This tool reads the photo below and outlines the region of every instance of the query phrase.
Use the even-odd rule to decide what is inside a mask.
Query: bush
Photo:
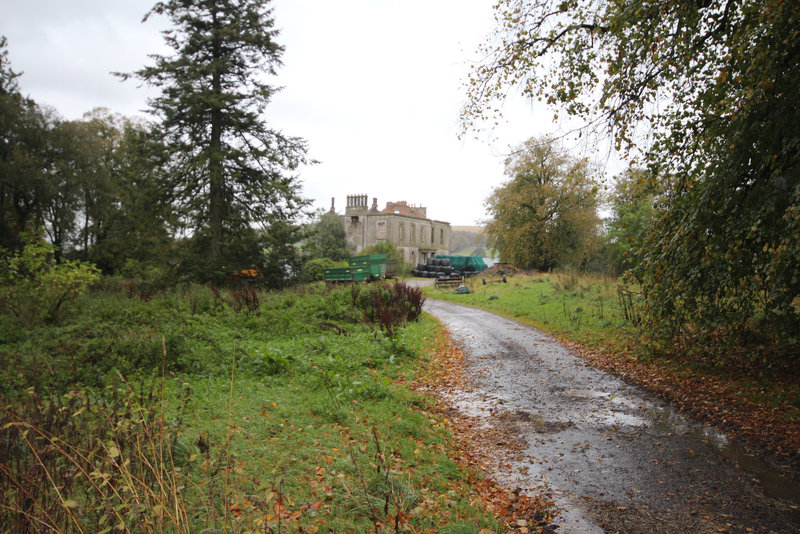
[[[353,301],[363,312],[365,320],[371,324],[377,324],[388,336],[393,337],[396,332],[397,327],[401,326],[407,322],[417,320],[421,313],[424,300],[421,290],[407,285],[401,282],[386,284],[372,287],[366,292],[360,290],[359,286],[353,286]]]
[[[56,263],[53,246],[41,240],[29,238],[28,242],[21,252],[11,256],[7,255],[2,259],[3,266],[0,270],[3,276],[0,287],[0,309],[9,313],[25,326],[30,326],[44,322],[56,322],[61,316],[87,289],[89,285],[99,280],[99,270],[91,264],[78,261]]]
[[[336,267],[336,263],[332,260],[328,258],[317,258],[308,261],[304,264],[303,271],[303,278],[308,281],[316,281],[323,280],[325,269]]]

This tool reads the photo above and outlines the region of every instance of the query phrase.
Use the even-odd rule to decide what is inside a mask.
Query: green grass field
[[[431,400],[400,384],[424,373],[436,324],[427,316],[398,329],[392,338],[366,323],[352,288],[329,290],[319,285],[281,293],[257,292],[258,306],[242,307],[233,293],[194,287],[146,298],[109,290],[84,296],[78,315],[61,325],[22,329],[5,316],[0,323],[3,415],[0,425],[2,480],[0,523],[22,529],[33,525],[59,532],[357,532],[391,530],[477,532],[482,528],[502,531],[500,522],[474,499],[464,470],[448,457],[451,439]]]
[[[635,313],[635,300],[623,299],[619,293],[620,284],[615,280],[605,277],[579,276],[574,273],[517,275],[509,273],[505,284],[499,275],[477,276],[467,279],[470,294],[456,294],[452,289],[436,289],[430,286],[424,289],[426,296],[483,308],[537,327],[549,332],[589,346],[598,347],[628,348],[636,332],[630,320],[631,312]],[[626,319],[626,304],[629,311]]]

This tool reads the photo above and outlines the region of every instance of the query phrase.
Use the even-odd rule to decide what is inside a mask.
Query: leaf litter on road
[[[435,353],[425,376],[410,384],[416,391],[434,395],[438,402],[440,412],[454,439],[453,453],[456,461],[467,469],[469,482],[474,492],[485,505],[502,519],[508,531],[522,534],[535,533],[545,534],[554,532],[557,527],[554,523],[558,511],[545,488],[530,488],[510,487],[499,480],[514,469],[510,460],[523,456],[523,448],[512,433],[497,427],[485,427],[474,417],[459,409],[450,402],[453,396],[460,392],[469,391],[472,387],[464,372],[464,353],[453,342],[443,327],[439,327],[436,336]]]

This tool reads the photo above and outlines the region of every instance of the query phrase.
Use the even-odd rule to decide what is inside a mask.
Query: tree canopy
[[[43,234],[52,246],[56,258],[68,257],[91,261],[108,273],[122,272],[127,262],[155,264],[164,261],[169,247],[170,194],[163,181],[159,163],[148,156],[144,140],[147,134],[142,126],[104,109],[95,109],[80,120],[65,121],[54,112],[21,95],[15,79],[4,76],[15,83],[4,83],[0,96],[0,121],[2,128],[0,147],[0,247],[20,252],[26,234]],[[0,56],[5,73],[11,72],[6,53]]]
[[[630,168],[616,177],[614,188],[609,197],[610,216],[605,222],[605,250],[611,274],[618,276],[639,266],[642,256],[646,251],[646,239],[648,228],[652,225],[656,213],[655,206],[659,184],[654,180],[649,180],[647,172],[642,169]]]
[[[702,339],[724,332],[733,340],[756,332],[791,343],[799,341],[800,317],[795,301],[800,295],[800,107],[800,3],[777,0],[706,0],[688,3],[675,0],[600,1],[590,0],[500,0],[497,5],[497,31],[484,47],[486,60],[474,67],[462,119],[466,128],[478,127],[512,88],[605,128],[630,158],[638,157],[665,193],[636,276],[644,291],[647,327],[665,339]]]
[[[505,175],[510,179],[495,190],[485,203],[491,218],[485,228],[489,245],[500,253],[502,261],[512,263],[518,268],[548,270],[552,268],[569,266],[580,268],[585,266],[598,242],[599,219],[596,212],[597,190],[588,161],[566,155],[554,140],[547,138],[531,138],[516,149],[506,161]]]
[[[327,212],[319,215],[317,219],[309,226],[308,233],[303,248],[304,252],[309,259],[327,258],[335,262],[348,259],[350,255],[347,249],[345,230],[339,216],[334,213]]]
[[[151,113],[158,119],[153,130],[173,181],[174,201],[198,254],[192,258],[192,264],[205,263],[203,271],[224,274],[232,269],[265,265],[264,248],[275,250],[274,239],[284,234],[306,203],[300,196],[300,185],[293,173],[306,158],[306,143],[299,138],[286,136],[268,126],[263,117],[264,109],[277,89],[264,80],[275,75],[283,49],[276,41],[277,32],[267,0],[170,0],[156,3],[148,15],[166,15],[174,26],[164,32],[165,41],[174,52],[172,56],[153,56],[154,64],[138,71],[132,75],[162,90],[161,94],[149,101]]]

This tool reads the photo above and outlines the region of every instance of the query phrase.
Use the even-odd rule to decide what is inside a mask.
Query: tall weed
[[[188,520],[184,494],[187,481],[182,471],[189,458],[185,445],[180,441],[181,419],[172,424],[165,422],[158,391],[153,387],[134,387],[123,381],[108,387],[98,394],[76,389],[65,395],[45,397],[33,389],[0,413],[0,502],[0,523],[16,532],[50,531],[55,532],[164,532],[190,532],[194,530]],[[184,412],[190,398],[190,389],[182,388]]]

